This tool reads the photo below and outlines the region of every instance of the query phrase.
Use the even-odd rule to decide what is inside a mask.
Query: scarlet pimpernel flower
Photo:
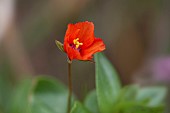
[[[94,32],[94,25],[92,22],[84,21],[86,22],[81,22],[74,24],[68,24],[68,28],[67,28],[64,40],[64,44],[58,41],[56,41],[56,44],[60,50],[66,53],[68,57],[68,83],[69,89],[68,100],[67,113],[70,113],[71,104],[72,90],[72,81],[71,68],[72,60],[76,59],[77,60],[92,61],[93,55],[94,54],[97,52],[100,52],[104,50],[105,48],[105,44],[104,44],[102,39],[98,38],[95,37]]]
[[[105,45],[102,40],[103,39],[97,38],[94,35],[94,24],[91,22],[85,21],[87,22],[81,22],[74,24],[69,24],[65,35],[64,44],[64,50],[67,54],[69,59],[71,60],[75,59],[80,60],[91,60],[93,58],[92,55],[97,52],[103,51],[105,49]]]
[[[92,22],[84,21],[86,22],[81,22],[74,24],[68,24],[68,28],[67,28],[64,40],[63,51],[66,52],[69,59],[71,61],[75,59],[80,60],[91,60],[93,58],[93,54],[97,53],[95,52],[100,52],[104,50],[105,48],[105,44],[104,44],[102,39],[98,38],[95,37],[94,32],[94,24]]]

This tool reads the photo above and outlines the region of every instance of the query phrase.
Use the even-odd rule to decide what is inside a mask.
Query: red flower
[[[77,59],[78,60],[91,60],[93,58],[92,55],[97,52],[103,51],[105,49],[105,45],[102,40],[103,39],[97,38],[94,35],[94,24],[91,22],[85,21],[87,22],[81,22],[74,24],[69,24],[65,35],[64,44],[64,51],[67,53],[69,60]]]

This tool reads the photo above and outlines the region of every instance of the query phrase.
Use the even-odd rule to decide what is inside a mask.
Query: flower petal
[[[92,43],[91,46],[81,51],[82,60],[91,60],[92,59],[92,55],[96,53],[97,52],[103,51],[105,48],[105,44],[104,44],[102,39],[98,38],[95,38],[94,43],[93,41],[93,45]]]
[[[82,43],[83,43],[82,49],[85,48],[86,48],[92,44],[94,40],[94,24],[91,22],[86,21],[84,22],[80,22],[76,24],[75,25],[76,28],[81,30],[79,32],[79,33],[77,37],[78,39],[79,37],[79,41]]]
[[[71,60],[76,59],[81,60],[82,58],[79,51],[73,48],[68,44],[70,43],[68,43],[64,45],[65,52],[66,52],[69,59]]]
[[[85,21],[87,22],[81,22],[74,24],[69,24],[65,35],[64,44],[64,50],[67,54],[70,60],[76,59],[79,60],[91,60],[93,56],[92,55],[97,52],[99,52],[105,49],[105,46],[101,38],[95,38],[94,33],[94,24],[91,22]],[[72,41],[76,40],[74,39],[78,40],[76,44]],[[80,44],[82,45],[79,45]],[[77,47],[79,48],[76,48]]]
[[[79,34],[80,29],[77,29],[74,24],[69,24],[67,29],[66,32],[64,40],[64,43],[66,41],[70,43],[72,43],[75,38],[77,38],[78,32]]]

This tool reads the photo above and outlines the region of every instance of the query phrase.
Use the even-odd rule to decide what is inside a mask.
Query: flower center
[[[73,40],[73,44],[74,44],[76,49],[80,48],[78,47],[84,44],[79,42],[79,38],[77,38]]]

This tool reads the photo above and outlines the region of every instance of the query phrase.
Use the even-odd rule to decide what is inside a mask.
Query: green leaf
[[[139,89],[139,86],[135,85],[130,85],[128,86],[124,86],[126,87],[122,88],[118,97],[118,100],[119,102],[124,101],[135,101],[135,97],[137,96],[137,93]]]
[[[153,107],[139,106],[132,106],[132,107],[125,109],[119,112],[124,113],[163,113],[164,110],[163,107]]]
[[[91,112],[94,113],[100,113],[99,110],[98,106],[97,99],[96,91],[94,90],[95,91],[91,91],[87,96],[84,102],[85,107]]]
[[[117,99],[117,97],[121,88],[121,87],[117,72],[116,71],[113,67],[112,65],[102,53],[99,53],[95,55],[96,69],[96,85],[97,97],[100,111],[103,113],[112,113],[112,108],[114,105]]]
[[[137,95],[137,91],[138,93],[139,87],[136,85],[130,85],[128,86],[124,86],[126,87],[122,88],[118,97],[117,103],[116,104],[113,108],[113,111],[117,113],[121,112],[120,111],[120,110],[131,107],[135,105],[137,105],[141,104],[140,102],[136,102],[135,98]]]
[[[57,46],[60,50],[60,51],[64,52],[63,44],[60,42],[56,40],[55,41],[55,42]]]
[[[12,103],[12,109],[11,113],[31,113],[29,107],[28,100],[29,102],[29,94],[31,89],[32,81],[29,79],[25,80],[24,80],[17,86],[13,96]]]
[[[165,98],[167,91],[168,90],[164,87],[160,86],[161,87],[150,87],[144,88],[140,90],[139,90],[138,94],[136,98],[136,100],[141,101],[146,101],[147,99],[147,105],[150,106],[154,106],[161,105],[163,102]]]
[[[41,78],[38,78],[34,81],[35,83],[33,87],[32,93],[30,95],[30,104],[32,113],[66,113],[67,109],[67,104],[68,92],[66,88],[59,82],[53,79],[45,78],[39,77]]]
[[[88,111],[81,103],[76,101],[71,111],[71,113],[92,113]]]

